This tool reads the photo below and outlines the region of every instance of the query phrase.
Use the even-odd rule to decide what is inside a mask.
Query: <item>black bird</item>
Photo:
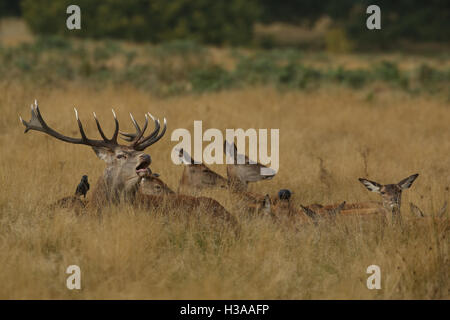
[[[281,189],[280,191],[279,189],[278,196],[280,200],[289,200],[292,194],[292,192],[290,190],[286,189]]]
[[[83,195],[85,199],[86,197],[86,195],[90,187],[89,183],[88,182],[88,177],[87,175],[83,175],[80,182],[77,187],[76,190],[75,195],[79,196]]]

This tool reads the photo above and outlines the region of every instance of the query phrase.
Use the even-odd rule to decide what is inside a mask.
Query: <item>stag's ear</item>
[[[110,163],[112,160],[113,152],[110,150],[106,148],[100,147],[92,147],[98,158],[108,163]]]
[[[397,184],[401,189],[408,189],[412,184],[418,176],[420,174],[414,174],[404,179]]]
[[[361,178],[359,178],[359,181],[370,191],[374,192],[379,193],[382,186],[379,183],[365,179]]]

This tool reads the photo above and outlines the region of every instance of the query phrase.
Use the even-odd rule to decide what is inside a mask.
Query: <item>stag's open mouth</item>
[[[138,176],[142,176],[146,174],[150,171],[149,167],[150,163],[150,159],[145,158],[136,168],[136,172]]]

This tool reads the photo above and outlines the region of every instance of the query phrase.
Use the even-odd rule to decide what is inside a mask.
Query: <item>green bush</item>
[[[98,1],[86,0],[22,0],[21,4],[23,16],[32,30],[39,34],[73,35],[100,38],[104,37],[126,39],[137,41],[147,41],[158,42],[181,39],[189,39],[203,43],[241,45],[251,41],[253,24],[259,16],[259,4],[254,0],[198,0],[194,1],[186,0],[154,0],[150,1],[140,0],[129,1],[107,0]],[[66,25],[66,20],[68,16],[65,9],[72,4],[77,4],[81,9],[81,30],[67,30]]]
[[[195,92],[214,91],[230,88],[234,84],[233,78],[227,71],[222,68],[218,66],[210,66],[212,67],[196,70],[190,75],[189,79],[192,86],[192,90]]]

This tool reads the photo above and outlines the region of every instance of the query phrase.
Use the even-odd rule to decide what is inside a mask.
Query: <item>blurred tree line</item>
[[[395,46],[397,40],[445,42],[450,42],[450,12],[448,0],[430,0],[426,2],[417,0],[379,0],[375,1],[363,0],[294,0],[286,1],[264,0],[133,0],[129,1],[113,0],[94,1],[90,0],[0,0],[0,16],[13,15],[22,15],[32,30],[39,34],[73,35],[100,38],[104,37],[157,42],[179,39],[189,39],[203,43],[219,45],[247,45],[251,43],[253,26],[257,22],[265,23],[282,22],[300,25],[313,25],[318,18],[326,16],[332,18],[334,26],[344,29],[347,36],[361,48],[374,46],[384,48]],[[376,4],[381,7],[382,30],[370,31],[366,29],[366,7],[371,4]],[[81,30],[70,31],[65,27],[67,18],[66,9],[69,4],[76,4],[81,7],[82,23]]]

